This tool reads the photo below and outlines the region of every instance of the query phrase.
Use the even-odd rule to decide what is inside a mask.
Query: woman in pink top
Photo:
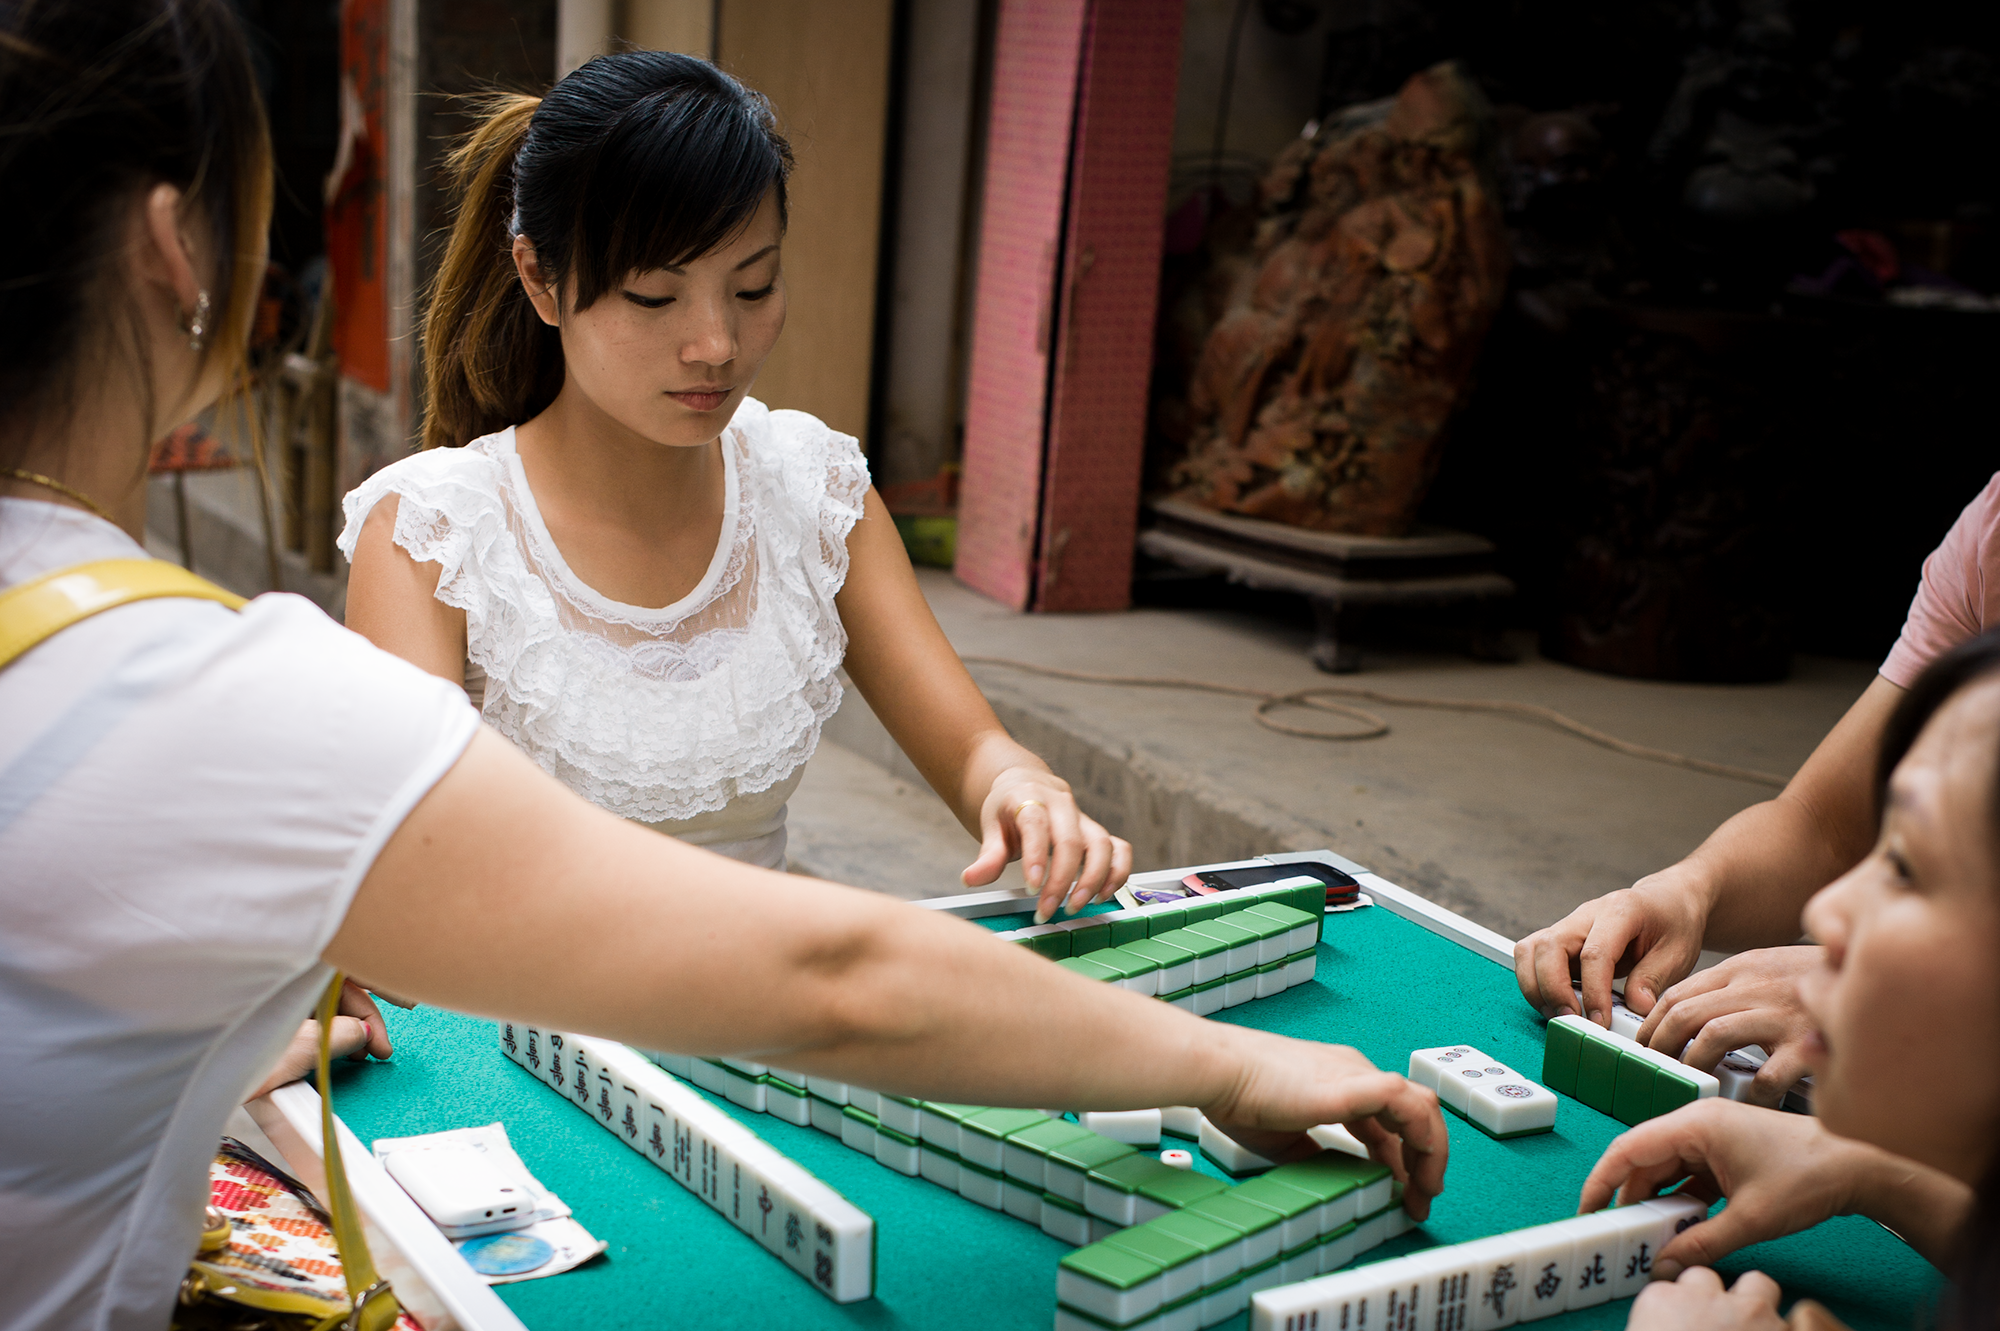
[[[1924,667],[1949,649],[2000,623],[2000,473],[1967,506],[1925,566],[1902,632],[1876,677],[1778,796],[1736,813],[1684,860],[1579,907],[1566,918],[1519,941],[1515,953],[1518,983],[1529,1002],[1550,1015],[1576,1011],[1572,974],[1580,972],[1585,1016],[1608,1026],[1614,976],[1626,974],[1625,1002],[1647,1018],[1638,1039],[1706,1070],[1732,1049],[1761,1044],[1770,1056],[1755,1078],[1751,1099],[1774,1106],[1806,1070],[1804,1051],[1809,1025],[1796,999],[1796,979],[1817,964],[1818,948],[1798,945],[1801,910],[1813,893],[1861,861],[1871,848],[1876,822],[1872,767],[1889,717]],[[1690,975],[1704,947],[1738,954],[1700,974]]]

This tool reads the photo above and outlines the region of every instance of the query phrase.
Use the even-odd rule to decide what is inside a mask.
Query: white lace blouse
[[[441,565],[436,596],[467,615],[466,690],[489,723],[570,788],[610,812],[753,864],[783,868],[785,805],[842,694],[837,675],[848,641],[833,600],[848,573],[847,535],[861,515],[870,477],[858,443],[803,412],[771,410],[746,397],[723,435],[725,508],[718,546],[700,583],[683,599],[658,610],[621,604],[599,595],[572,573],[543,523],[515,447],[514,429],[403,458],[346,495],[340,549],[350,559],[367,513],[388,493],[400,500],[392,539],[416,560]]]

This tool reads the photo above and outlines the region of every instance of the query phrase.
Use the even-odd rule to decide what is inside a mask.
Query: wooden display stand
[[[1149,556],[1198,573],[1225,575],[1230,582],[1257,589],[1302,594],[1314,608],[1318,631],[1309,655],[1318,669],[1345,674],[1360,669],[1360,652],[1351,640],[1352,616],[1363,609],[1380,606],[1462,606],[1469,612],[1472,654],[1482,659],[1513,659],[1500,638],[1496,612],[1515,592],[1513,582],[1493,569],[1496,547],[1482,536],[1423,526],[1404,538],[1360,536],[1312,531],[1283,524],[1222,514],[1176,500],[1160,500],[1146,506],[1152,525],[1138,533],[1138,548]]]

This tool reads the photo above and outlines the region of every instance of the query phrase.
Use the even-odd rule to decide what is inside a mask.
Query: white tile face
[[[1408,1274],[1402,1283],[1405,1288],[1416,1287],[1416,1325],[1425,1328],[1448,1328],[1459,1331],[1469,1325],[1476,1300],[1475,1288],[1478,1254],[1471,1243],[1429,1250],[1409,1257]]]
[[[1470,1117],[1473,1094],[1482,1086],[1510,1080],[1526,1081],[1510,1068],[1475,1050],[1473,1056],[1453,1066],[1441,1070],[1438,1092],[1441,1102]]]
[[[606,1075],[609,1087],[630,1089],[638,1106],[642,1153],[738,1228],[836,1301],[851,1302],[872,1295],[874,1234],[872,1220],[724,1112],[633,1051],[611,1042],[567,1037],[584,1064]],[[622,1136],[622,1118],[615,1115],[604,1125]]]
[[[1162,1111],[1157,1109],[1124,1111],[1094,1112],[1078,1114],[1078,1121],[1084,1128],[1112,1140],[1149,1148],[1159,1144],[1164,1122]]]
[[[1350,1190],[1321,1204],[1317,1211],[1318,1231],[1323,1236],[1330,1235],[1345,1225],[1358,1219],[1358,1190]]]
[[[1448,1093],[1443,1083],[1447,1073],[1471,1062],[1488,1060],[1469,1045],[1453,1045],[1414,1051],[1411,1055],[1407,1075],[1409,1080],[1437,1092],[1441,1100],[1451,1106],[1451,1101],[1444,1099]]]
[[[1032,1224],[1039,1224],[1041,1209],[1040,1189],[1033,1189],[1018,1185],[1012,1180],[1003,1180],[1002,1193],[1002,1209],[1009,1215]]]
[[[615,1129],[619,1137],[635,1150],[644,1152],[644,1130],[643,1103],[633,1079],[619,1076],[615,1083],[616,1122]]]
[[[1084,1193],[1087,1176],[1081,1171],[1050,1162],[1045,1167],[1044,1190],[1082,1206],[1084,1201]]]
[[[810,1097],[780,1090],[768,1087],[766,1111],[776,1118],[801,1127],[811,1126]]]
[[[915,1177],[920,1173],[920,1147],[913,1143],[904,1143],[886,1133],[877,1132],[874,1147],[874,1155],[877,1162],[906,1176]]]
[[[829,1079],[807,1075],[806,1088],[815,1096],[836,1105],[844,1105],[849,1103],[850,1088],[847,1084]]]
[[[810,1126],[828,1135],[838,1137],[842,1135],[845,1117],[840,1106],[828,1102],[815,1097],[809,1097]]]
[[[1360,1327],[1375,1331],[1383,1325],[1382,1304],[1385,1281],[1379,1267],[1366,1271],[1348,1272],[1261,1292],[1251,1300],[1250,1331],[1359,1331]]]
[[[1045,1155],[1009,1142],[1002,1145],[1002,1171],[1006,1176],[1034,1189],[1037,1193],[1046,1190],[1047,1168],[1047,1159]]]
[[[1256,996],[1260,998],[1272,997],[1282,992],[1286,987],[1283,967],[1267,970],[1258,970]]]
[[[1316,970],[1316,954],[1306,953],[1289,960],[1284,972],[1287,988],[1312,981]]]
[[[883,1125],[912,1138],[919,1138],[921,1110],[918,1106],[886,1096],[878,1097],[877,1117]]]
[[[960,1129],[956,1121],[925,1108],[919,1112],[919,1130],[916,1134],[920,1140],[931,1143],[954,1155],[960,1154]]]
[[[1000,1210],[1002,1206],[1002,1185],[1000,1179],[972,1168],[960,1167],[958,1191],[962,1197],[994,1210]]]
[[[1226,974],[1227,950],[1223,949],[1206,956],[1198,956],[1194,961],[1195,970],[1193,983],[1200,984],[1221,978]]]
[[[1196,1012],[1196,1004],[1192,992],[1183,992],[1181,995],[1171,1000],[1172,1005],[1192,1014]]]
[[[1751,1085],[1758,1067],[1753,1061],[1733,1053],[1720,1062],[1715,1071],[1718,1082],[1718,1093],[1723,1098],[1745,1102],[1749,1097]]]
[[[959,1154],[962,1159],[997,1173],[1002,1172],[1004,1160],[1002,1142],[998,1139],[974,1131],[961,1129]]]
[[[1093,1180],[1086,1179],[1083,1197],[1083,1205],[1088,1213],[1122,1227],[1128,1227],[1135,1223],[1137,1199],[1135,1195],[1102,1185]]]
[[[1120,987],[1147,997],[1158,996],[1159,971],[1155,969],[1121,979],[1116,982]]]
[[[1285,935],[1286,956],[1296,956],[1310,952],[1315,949],[1321,933],[1322,921],[1314,921],[1298,926]]]
[[[1274,1162],[1243,1146],[1204,1119],[1199,1130],[1199,1144],[1202,1152],[1223,1169],[1233,1174],[1241,1174],[1273,1168]]]
[[[1257,958],[1257,963],[1260,967],[1285,959],[1292,950],[1289,946],[1291,931],[1268,936],[1259,940]]]
[[[1409,1263],[1414,1259],[1404,1259],[1400,1262],[1383,1265],[1396,1267],[1394,1271],[1385,1271],[1383,1276],[1381,1325],[1382,1331],[1420,1331],[1424,1326],[1421,1316],[1423,1296],[1428,1283],[1422,1270],[1412,1269]]]
[[[1225,973],[1232,976],[1254,969],[1258,962],[1259,941],[1253,940],[1228,949],[1226,953]]]
[[[1226,996],[1224,985],[1216,985],[1209,988],[1195,990],[1193,996],[1193,1011],[1196,1016],[1207,1016],[1223,1009]]]
[[[1044,1233],[1060,1241],[1079,1247],[1089,1243],[1089,1218],[1054,1205],[1043,1198],[1040,1207],[1040,1227]]]
[[[847,1147],[872,1157],[875,1153],[876,1130],[860,1120],[844,1114],[841,1129],[841,1141]]]
[[[691,1056],[664,1051],[651,1051],[643,1055],[673,1075],[685,1080],[689,1079],[693,1060]]]
[[[725,1069],[705,1059],[696,1059],[691,1061],[688,1079],[695,1085],[713,1094],[727,1097],[729,1072]]]
[[[1517,1231],[1511,1236],[1521,1244],[1523,1271],[1520,1284],[1521,1308],[1519,1320],[1524,1322],[1552,1316],[1569,1308],[1569,1293],[1575,1269],[1576,1244],[1573,1236],[1558,1223]]]
[[[1575,1239],[1575,1250],[1567,1306],[1569,1311],[1605,1303],[1612,1297],[1611,1288],[1616,1273],[1621,1237],[1618,1226],[1604,1219],[1602,1212],[1561,1222]]]
[[[848,1103],[879,1117],[880,1098],[877,1092],[858,1087],[850,1086]]]
[[[1162,968],[1158,973],[1158,993],[1163,994],[1173,994],[1192,986],[1197,980],[1195,959],[1190,956],[1185,960]]]
[[[573,1037],[571,1041],[569,1094],[571,1099],[586,1110],[594,1110],[597,1088],[597,1067],[589,1055],[586,1045],[581,1039]]]
[[[1351,1264],[1357,1254],[1353,1231],[1320,1244],[1317,1250],[1319,1254],[1319,1269],[1322,1274],[1329,1274],[1340,1270]]]
[[[1225,992],[1224,1007],[1234,1007],[1252,1001],[1257,997],[1258,977],[1254,971],[1247,971],[1240,974],[1232,975],[1222,987]]]
[[[1163,1311],[1155,1322],[1155,1331],[1200,1331],[1203,1325],[1200,1319],[1201,1302],[1196,1300],[1169,1311]]]
[[[766,1111],[768,1100],[767,1086],[763,1083],[727,1071],[724,1093],[730,1101],[752,1112],[761,1113]]]
[[[567,1094],[569,1057],[568,1037],[562,1032],[544,1032],[540,1074],[544,1082],[557,1092]]]
[[[1468,1098],[1467,1116],[1490,1133],[1500,1136],[1552,1128],[1556,1119],[1559,1098],[1542,1086],[1517,1076],[1503,1079],[1485,1077],[1471,1088]]]
[[[1678,1233],[1704,1219],[1708,1212],[1707,1205],[1698,1199],[1677,1197],[1655,1199],[1619,1209],[1621,1239],[1618,1264],[1612,1287],[1612,1299],[1635,1296],[1652,1279],[1652,1264],[1659,1251]]]
[[[763,1076],[770,1070],[767,1065],[731,1058],[724,1058],[719,1061],[725,1066],[731,1068],[745,1076],[751,1078]]]
[[[1059,1302],[1115,1325],[1122,1326],[1147,1316],[1159,1308],[1163,1281],[1157,1277],[1125,1290],[1117,1290],[1065,1268],[1058,1267],[1057,1294]]]
[[[1361,1216],[1372,1216],[1390,1206],[1392,1197],[1393,1181],[1391,1177],[1385,1176],[1355,1191],[1357,1214]]]
[[[1504,1235],[1465,1246],[1472,1251],[1472,1304],[1469,1321],[1460,1324],[1470,1331],[1494,1331],[1514,1324],[1522,1318],[1526,1294],[1527,1246],[1513,1235]]]
[[[1198,1109],[1185,1106],[1164,1107],[1160,1110],[1162,1130],[1184,1138],[1194,1139],[1198,1138],[1203,1116]]]
[[[1235,1316],[1247,1306],[1249,1297],[1241,1281],[1235,1281],[1207,1295],[1200,1301],[1202,1324],[1208,1326]]]
[[[921,1177],[950,1191],[958,1191],[960,1167],[956,1160],[942,1152],[920,1146],[919,1164]]]
[[[618,1131],[619,1118],[618,1107],[618,1088],[615,1079],[607,1069],[594,1069],[592,1093],[586,1106],[602,1127],[614,1132]]]

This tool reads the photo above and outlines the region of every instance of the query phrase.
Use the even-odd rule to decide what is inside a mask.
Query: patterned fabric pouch
[[[342,1269],[326,1213],[306,1189],[239,1141],[224,1137],[211,1167],[211,1208],[228,1221],[227,1239],[218,1246],[206,1242],[183,1286],[182,1302],[173,1324],[177,1331],[253,1331],[301,1331],[339,1326],[350,1309]],[[395,1324],[395,1331],[421,1331],[420,1325],[405,1311]],[[190,1289],[198,1276],[204,1287]]]

